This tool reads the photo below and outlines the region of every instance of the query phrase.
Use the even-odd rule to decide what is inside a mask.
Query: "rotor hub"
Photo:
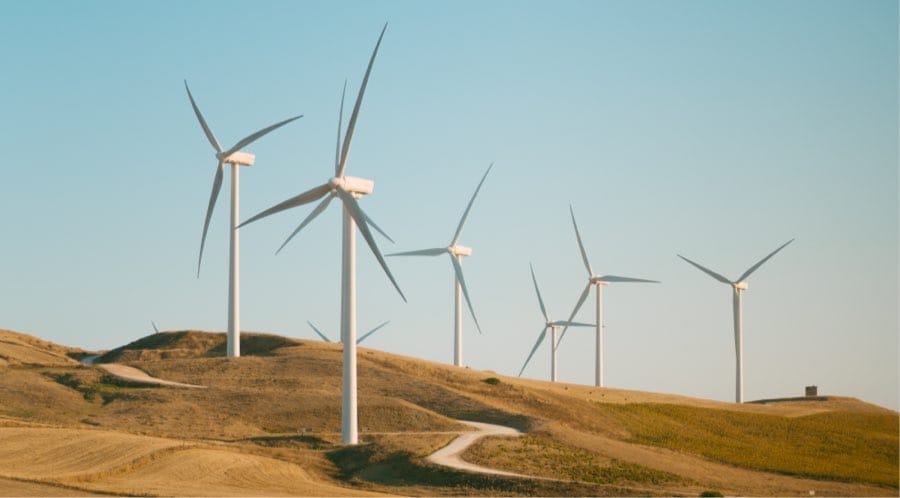
[[[448,247],[448,251],[451,255],[456,256],[460,256],[464,257],[472,255],[472,248],[470,247],[455,244]]]
[[[331,187],[335,189],[339,188],[343,188],[344,184],[345,183],[343,178],[341,177],[334,177],[330,179],[328,183]]]

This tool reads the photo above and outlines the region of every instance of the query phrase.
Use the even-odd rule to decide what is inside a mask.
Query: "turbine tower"
[[[442,254],[448,254],[454,269],[454,347],[453,364],[458,367],[462,366],[462,315],[461,294],[465,297],[466,303],[479,333],[481,333],[481,329],[473,309],[461,266],[462,258],[472,254],[472,248],[464,246],[458,244],[462,230],[475,199],[494,163],[491,163],[484,174],[469,202],[461,218],[455,233],[448,246],[390,254],[386,256],[438,256]]]
[[[206,237],[210,221],[223,180],[225,163],[231,164],[231,210],[230,227],[228,327],[227,336],[227,357],[240,357],[240,309],[239,286],[239,166],[252,166],[255,161],[255,155],[240,150],[263,136],[276,129],[301,117],[301,115],[290,118],[260,130],[244,138],[224,152],[205,120],[195,101],[185,80],[185,86],[194,112],[208,140],[216,152],[217,166],[202,233],[198,262],[197,277],[199,277]]]
[[[347,444],[358,444],[356,329],[356,244],[355,233],[358,228],[372,252],[402,299],[406,299],[390,271],[369,229],[369,224],[383,234],[361,209],[356,199],[373,191],[374,181],[344,175],[349,154],[351,141],[370,73],[387,25],[386,23],[376,44],[367,67],[342,144],[340,135],[341,121],[339,117],[335,167],[335,176],[324,183],[261,212],[241,224],[243,226],[273,214],[318,200],[322,200],[287,239],[279,251],[305,226],[326,209],[331,200],[336,197],[343,203],[342,240],[341,332],[343,355],[342,443]],[[343,109],[343,97],[342,93],[341,112]]]
[[[390,321],[385,321],[368,332],[361,336],[355,341],[357,345],[376,332],[390,323]],[[312,328],[314,332],[326,342],[333,343],[333,341],[320,330],[311,322],[307,321],[308,325]]]
[[[520,377],[536,351],[545,338],[548,329],[551,329],[551,382],[557,382],[557,353],[559,341],[557,334],[558,327],[580,326],[581,327],[593,327],[594,324],[581,323],[561,320],[553,321],[548,314],[541,296],[533,269],[533,265],[530,264],[531,274],[541,311],[545,321],[545,325],[530,353],[529,354],[518,375]]]
[[[749,288],[745,280],[763,264],[788,245],[795,240],[791,239],[745,271],[737,280],[731,281],[719,274],[679,254],[678,257],[707,274],[718,281],[731,286],[733,291],[733,319],[736,356],[736,403],[743,403],[744,396],[743,392],[742,351],[742,293]]]
[[[569,318],[570,321],[574,319],[587,297],[593,285],[596,289],[596,349],[595,372],[595,386],[604,387],[603,353],[603,309],[602,305],[603,287],[611,283],[659,283],[659,281],[611,275],[598,276],[593,271],[588,259],[576,222],[573,208],[570,205],[570,212],[583,262],[588,273],[588,282],[577,302]],[[562,332],[560,340],[565,336],[567,326]]]

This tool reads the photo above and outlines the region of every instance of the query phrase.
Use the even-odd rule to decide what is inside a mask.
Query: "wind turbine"
[[[153,320],[151,320],[151,324],[155,332],[155,334],[159,334],[160,332],[159,328],[157,326]]]
[[[355,231],[357,227],[374,255],[405,303],[406,299],[390,271],[369,229],[369,225],[375,226],[357,203],[358,198],[373,191],[374,181],[344,175],[352,138],[363,97],[374,61],[387,26],[386,23],[376,44],[367,67],[342,144],[340,135],[341,121],[339,117],[335,167],[335,176],[324,183],[261,212],[239,225],[242,226],[279,212],[324,198],[300,224],[284,243],[282,247],[313,219],[323,212],[333,198],[337,196],[343,204],[342,243],[341,333],[343,346],[342,443],[347,444],[358,444],[356,333],[356,246]],[[341,114],[343,109],[343,97],[342,93]]]
[[[454,300],[455,304],[454,317],[454,366],[462,366],[462,317],[461,294],[464,296],[474,322],[479,333],[482,333],[474,311],[465,282],[461,264],[462,258],[472,254],[472,248],[464,246],[458,244],[462,229],[475,199],[494,163],[491,163],[484,174],[469,202],[461,218],[455,233],[448,246],[390,254],[386,256],[438,256],[442,254],[448,254],[454,269]]]
[[[731,286],[733,290],[733,317],[736,354],[736,403],[743,403],[742,345],[742,292],[748,289],[748,285],[745,280],[763,264],[788,245],[795,240],[791,239],[745,271],[737,280],[731,281],[720,274],[702,266],[679,254],[678,257],[707,274],[718,281]]]
[[[583,262],[588,273],[588,282],[577,302],[568,320],[574,319],[587,297],[593,285],[596,289],[596,349],[595,372],[595,386],[604,387],[603,370],[603,309],[602,304],[603,286],[613,283],[659,283],[659,281],[611,275],[598,276],[593,271],[585,251],[576,222],[573,208],[570,205],[570,212]],[[564,337],[567,326],[560,335],[560,341]]]
[[[391,322],[385,321],[357,339],[356,342],[357,345],[364,341],[367,338]],[[320,336],[325,342],[333,343],[333,341],[320,330],[311,322],[307,321],[308,325],[312,328],[314,332]]]
[[[553,321],[548,314],[541,296],[533,269],[533,265],[530,264],[531,274],[541,311],[545,321],[545,325],[536,342],[521,369],[518,375],[520,377],[536,351],[545,338],[548,329],[551,329],[551,382],[557,382],[557,353],[559,341],[557,334],[558,327],[568,327],[572,326],[587,327],[593,327],[594,324],[583,323],[561,320]]]
[[[240,357],[240,322],[239,273],[239,233],[238,229],[239,213],[239,166],[252,166],[255,162],[255,155],[240,150],[263,136],[276,129],[303,116],[301,114],[262,129],[242,139],[226,151],[223,150],[208,125],[195,101],[185,80],[185,87],[195,114],[208,140],[216,152],[217,166],[202,233],[198,262],[197,277],[199,277],[206,237],[210,221],[223,180],[225,163],[231,164],[231,207],[230,230],[228,330],[227,335],[227,357]]]

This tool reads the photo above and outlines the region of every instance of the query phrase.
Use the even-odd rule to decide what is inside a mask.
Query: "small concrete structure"
[[[809,397],[813,397],[818,396],[817,391],[817,386],[813,385],[811,386],[806,386],[805,389],[805,396]]]

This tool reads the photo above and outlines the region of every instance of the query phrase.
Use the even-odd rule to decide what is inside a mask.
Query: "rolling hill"
[[[898,495],[898,413],[847,397],[740,405],[669,395],[524,380],[418,360],[363,348],[359,349],[360,427],[362,445],[340,446],[341,345],[261,334],[242,335],[242,358],[224,359],[224,334],[189,331],[158,333],[105,353],[96,361],[125,363],[165,380],[206,386],[205,390],[146,386],[118,380],[99,368],[75,361],[88,353],[10,331],[0,331],[0,495],[140,494],[151,495],[369,495],[698,495],[705,491],[749,495]],[[517,439],[487,438],[469,449],[463,458],[480,465],[535,477],[528,479],[470,474],[429,464],[425,458],[468,428],[456,420],[480,421],[515,427],[527,434]]]

